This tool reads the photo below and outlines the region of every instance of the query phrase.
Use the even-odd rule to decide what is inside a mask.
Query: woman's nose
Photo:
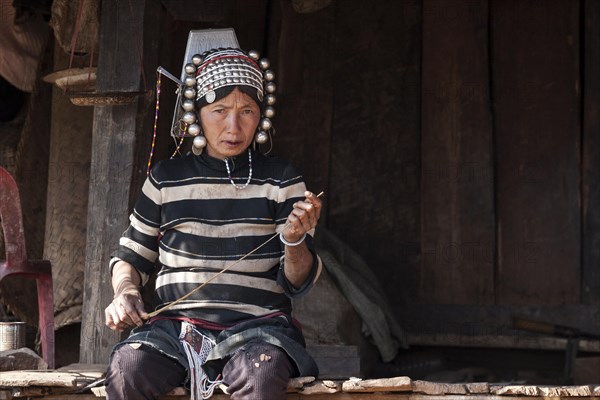
[[[240,120],[239,116],[235,113],[229,113],[226,120],[227,121],[227,125],[228,131],[235,133],[239,132],[241,130],[240,125]]]

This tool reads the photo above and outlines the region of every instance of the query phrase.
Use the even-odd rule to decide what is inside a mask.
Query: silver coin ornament
[[[211,90],[212,91],[207,92],[205,96],[205,99],[208,104],[209,102],[209,104],[214,102],[216,98],[216,94],[215,92]]]
[[[250,50],[248,53],[249,57],[254,60],[257,61],[259,60],[260,56],[258,52],[259,51],[254,50]]]
[[[263,131],[259,131],[256,135],[256,137],[255,139],[258,144],[263,144],[267,142],[269,138],[268,134],[267,133]]]
[[[182,117],[182,121],[189,125],[195,122],[196,122],[196,117],[194,113],[192,112],[185,112]]]
[[[199,136],[195,136],[193,140],[193,147],[199,149],[201,149],[205,147],[206,145],[206,139],[204,136],[198,135]]]
[[[199,134],[201,130],[200,125],[196,123],[192,123],[194,124],[190,124],[187,129],[188,134],[195,136],[199,135]]]

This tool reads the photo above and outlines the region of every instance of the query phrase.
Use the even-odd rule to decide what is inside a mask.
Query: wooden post
[[[85,271],[84,297],[80,350],[80,362],[85,363],[106,363],[112,347],[119,340],[119,334],[109,330],[104,324],[104,310],[113,298],[108,262],[117,247],[118,240],[127,225],[127,217],[131,210],[130,205],[131,192],[138,189],[131,186],[139,171],[135,164],[136,137],[143,123],[144,111],[141,106],[147,106],[143,97],[129,105],[95,106],[93,124]],[[142,49],[147,49],[143,42],[158,36],[158,2],[147,2],[140,0],[131,0],[126,2],[102,1],[97,91],[101,93],[114,92],[124,94],[151,89],[154,81],[143,82],[141,70]],[[146,31],[145,26],[151,27]]]

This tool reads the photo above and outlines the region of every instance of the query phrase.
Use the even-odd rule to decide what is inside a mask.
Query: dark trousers
[[[138,349],[126,344],[117,349],[112,355],[106,377],[107,400],[125,400],[154,399],[167,393],[174,388],[182,385],[187,375],[187,371],[182,365],[148,346],[142,345]],[[291,361],[285,352],[278,347],[262,341],[251,341],[242,347],[228,360],[223,369],[223,383],[228,386],[228,392],[233,400],[241,399],[256,400],[273,400],[284,399],[288,382],[294,370]]]

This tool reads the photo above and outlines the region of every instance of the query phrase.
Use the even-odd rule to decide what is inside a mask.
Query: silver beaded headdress
[[[200,105],[213,103],[216,99],[219,90],[226,87],[237,86],[246,87],[256,91],[256,96],[251,96],[257,99],[261,108],[261,117],[255,138],[256,143],[262,144],[267,142],[274,132],[271,119],[275,114],[274,106],[276,99],[274,93],[276,89],[274,81],[275,73],[269,69],[271,63],[265,58],[260,58],[258,51],[251,51],[247,53],[239,49],[229,48],[221,48],[194,55],[191,60],[184,68],[186,74],[181,102],[183,112],[174,136],[183,137],[194,136],[193,149],[194,153],[199,154],[206,144],[206,140],[202,135],[201,128],[197,119],[197,113]]]

